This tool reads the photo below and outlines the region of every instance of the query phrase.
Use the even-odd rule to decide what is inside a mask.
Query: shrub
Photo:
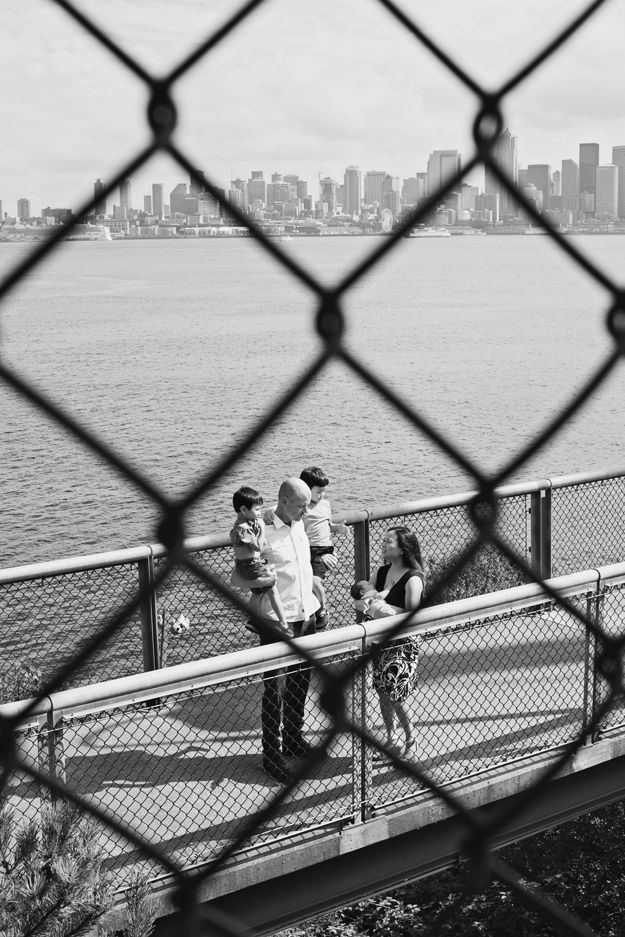
[[[436,596],[434,602],[438,604],[485,594],[520,585],[528,581],[528,577],[494,547],[489,545],[481,547],[471,559]],[[457,559],[453,554],[440,557],[427,557],[426,562],[427,590],[426,597],[430,594],[438,582],[449,573]]]

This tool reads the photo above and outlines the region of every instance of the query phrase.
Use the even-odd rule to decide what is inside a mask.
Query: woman
[[[378,694],[382,716],[386,727],[388,748],[408,759],[416,757],[417,749],[413,723],[408,700],[414,688],[420,640],[416,639],[400,639],[378,654],[373,655],[373,684]],[[422,598],[425,581],[419,544],[416,535],[405,526],[389,528],[383,546],[383,563],[371,581],[372,587],[381,594],[389,608],[386,614],[396,614],[417,609]],[[405,743],[402,747],[397,723],[405,731]],[[376,752],[373,760],[381,760],[383,756]]]

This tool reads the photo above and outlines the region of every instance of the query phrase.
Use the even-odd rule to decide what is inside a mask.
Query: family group
[[[230,534],[235,560],[230,582],[240,590],[251,593],[249,609],[254,613],[250,623],[263,645],[279,641],[285,633],[295,638],[325,629],[329,621],[323,579],[337,564],[334,548],[334,536],[348,533],[347,525],[333,521],[331,507],[326,496],[329,479],[319,467],[311,466],[281,484],[275,506],[265,510],[261,493],[247,486],[238,489],[232,498],[237,517]],[[310,665],[302,664],[265,675],[261,717],[262,723],[263,768],[276,781],[285,785],[293,776],[287,758],[305,758],[313,749],[303,734],[305,705],[311,678]],[[421,601],[425,581],[418,539],[412,531],[403,526],[389,529],[382,548],[383,564],[369,582],[354,582],[351,592],[357,610],[366,618],[373,619],[416,609]],[[374,655],[373,678],[387,735],[387,748],[406,758],[416,758],[416,743],[409,699],[416,681],[418,641],[395,642]]]

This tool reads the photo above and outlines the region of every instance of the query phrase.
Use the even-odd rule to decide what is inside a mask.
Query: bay
[[[187,534],[227,531],[232,521],[231,494],[241,483],[253,484],[271,502],[282,479],[309,464],[320,464],[330,476],[333,510],[388,504],[475,487],[471,468],[490,474],[504,468],[548,424],[607,358],[613,346],[605,325],[609,293],[546,238],[491,236],[404,240],[347,292],[343,303],[348,351],[467,459],[461,462],[405,419],[343,361],[331,361],[250,450],[218,479],[187,513]],[[0,304],[1,359],[109,447],[167,498],[181,498],[212,473],[321,354],[323,347],[314,330],[319,297],[250,239],[64,243]],[[154,541],[161,510],[143,491],[8,387],[0,386],[2,524],[0,528],[0,567]],[[624,468],[622,423],[623,375],[620,363],[588,404],[549,443],[510,474],[508,481],[563,473]],[[301,238],[277,245],[326,287],[338,282],[370,252],[384,247],[385,238]],[[625,239],[614,236],[579,237],[569,242],[608,275],[620,276]],[[1,244],[1,276],[28,256],[29,245]]]

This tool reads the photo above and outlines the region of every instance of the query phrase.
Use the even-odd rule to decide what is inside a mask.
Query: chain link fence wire
[[[167,497],[153,481],[99,439],[97,427],[81,425],[68,410],[61,409],[5,363],[0,364],[0,377],[5,385],[70,434],[151,500],[162,514],[157,534],[169,553],[153,582],[143,583],[139,591],[101,619],[92,637],[58,668],[39,693],[40,698],[62,686],[122,634],[128,622],[154,591],[163,591],[179,569],[205,583],[245,614],[245,605],[229,592],[215,573],[183,552],[185,514],[251,447],[272,424],[296,402],[331,360],[342,364],[425,436],[473,480],[479,492],[469,511],[476,535],[455,554],[456,571],[471,561],[478,549],[491,543],[530,580],[536,578],[517,542],[508,542],[497,526],[497,506],[492,494],[556,434],[605,381],[619,361],[625,345],[625,292],[570,241],[564,238],[515,187],[491,155],[503,126],[502,111],[507,96],[569,40],[607,1],[595,0],[499,89],[485,89],[438,47],[409,15],[389,0],[376,0],[395,21],[415,38],[415,49],[426,50],[477,99],[472,132],[476,150],[461,171],[409,215],[405,222],[332,288],[324,287],[303,267],[262,234],[257,225],[224,199],[211,181],[199,177],[188,158],[174,143],[176,81],[229,37],[265,0],[250,0],[164,79],[152,76],[67,0],[51,0],[105,48],[148,89],[150,96],[147,118],[152,139],[142,152],[131,155],[97,199],[103,199],[158,152],[167,154],[199,184],[204,186],[239,223],[248,227],[268,255],[315,295],[318,309],[314,325],[324,347],[317,357],[304,364],[298,380],[273,405],[244,440],[223,455],[197,486],[175,499]],[[342,302],[347,291],[394,249],[399,239],[480,164],[484,164],[521,205],[532,222],[546,230],[552,241],[607,294],[607,327],[614,340],[612,350],[587,382],[531,442],[523,448],[493,477],[488,477],[429,420],[409,405],[385,383],[384,376],[372,373],[343,345],[344,318]],[[187,912],[190,933],[241,933],[236,923],[210,907],[196,908],[198,884],[221,868],[253,836],[284,811],[300,780],[323,787],[323,777],[315,781],[315,770],[323,774],[324,752],[302,764],[293,781],[241,822],[215,860],[196,874],[188,873],[153,840],[91,802],[79,785],[88,779],[51,777],[16,753],[15,720],[5,719],[2,728],[3,793],[25,775],[55,795],[71,799],[178,881],[177,904]],[[495,829],[508,818],[500,815],[489,828],[463,807],[425,767],[387,753],[409,782],[423,783],[463,818],[467,829],[467,852],[479,873],[493,875],[529,904],[570,933],[589,933],[589,929],[565,910],[526,886],[516,872],[492,856],[488,846]],[[607,686],[592,723],[577,731],[561,758],[560,765],[602,724],[622,690],[620,661],[623,637],[606,635],[575,603],[547,589],[563,620],[570,618],[579,637],[587,635],[601,647],[598,666]],[[355,662],[350,674],[337,674],[299,649],[299,655],[333,691],[324,696],[331,727],[328,746],[350,733],[379,749],[378,740],[351,718],[346,701],[350,684],[366,666],[366,658]],[[69,232],[64,226],[12,271],[0,286],[0,301],[47,256]],[[558,714],[565,701],[556,693],[549,703],[554,712],[550,741],[567,734],[567,718]],[[540,796],[541,787],[558,773],[557,763],[525,795],[526,801]],[[452,570],[430,588],[429,603],[451,582]],[[95,198],[77,211],[74,223],[80,223],[95,205]],[[78,730],[70,741],[69,758],[83,742]],[[461,641],[455,652],[460,660],[466,650]],[[397,632],[399,624],[385,636],[387,644]],[[470,741],[479,747],[481,739],[475,735]],[[133,741],[129,725],[127,742]]]

